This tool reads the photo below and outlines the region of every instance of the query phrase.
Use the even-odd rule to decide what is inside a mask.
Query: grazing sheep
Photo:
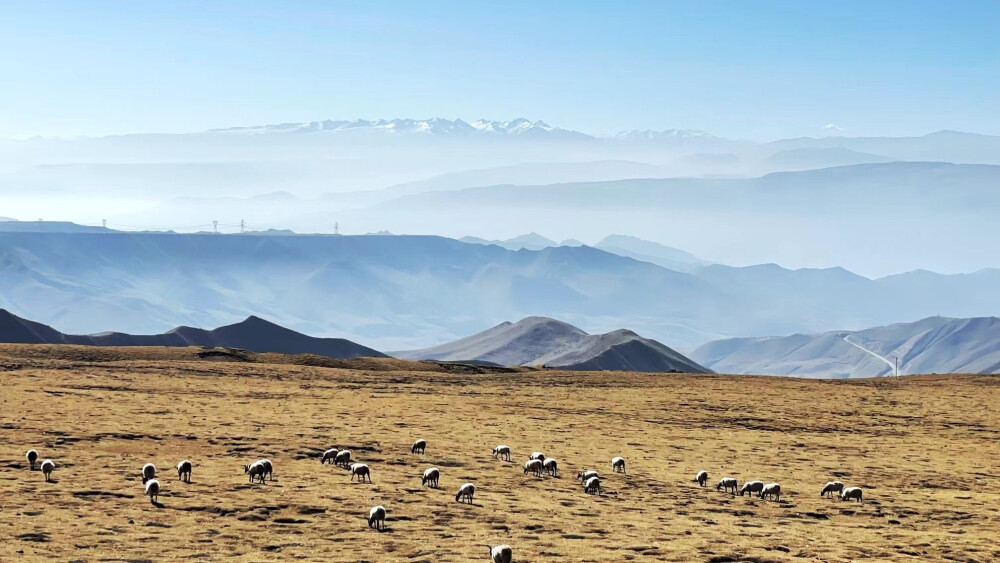
[[[834,493],[840,493],[844,488],[844,484],[839,481],[833,481],[826,484],[821,493],[821,497],[824,496],[834,496]]]
[[[489,550],[491,561],[494,563],[512,563],[512,549],[509,545],[503,544],[505,545],[491,546],[486,546]]]
[[[768,497],[772,497],[776,501],[780,501],[781,488],[779,483],[771,483],[764,486],[759,494],[759,498],[764,499]]]
[[[502,458],[507,461],[511,461],[511,450],[509,446],[505,445],[497,445],[493,450],[493,454],[494,458]]]
[[[597,471],[591,470],[586,470],[579,472],[577,478],[580,480],[581,484],[585,482],[588,479],[592,477],[598,477],[599,475]]]
[[[155,505],[158,500],[158,495],[160,491],[160,485],[157,479],[149,479],[145,484],[145,494],[150,497],[151,502]]]
[[[252,483],[255,477],[259,478],[260,482],[264,484],[265,467],[261,461],[257,461],[249,465],[244,465],[244,471],[249,477],[248,481]]]
[[[703,470],[698,472],[695,478],[695,481],[698,482],[701,487],[704,487],[708,480],[709,476],[707,471]]]
[[[858,503],[863,505],[863,493],[861,488],[857,487],[850,487],[843,490],[840,495],[840,500],[846,500],[857,499]]]
[[[456,501],[460,501],[462,497],[465,497],[468,501],[469,504],[473,504],[473,499],[475,492],[475,486],[471,483],[467,483],[462,485],[456,496]]]
[[[734,495],[736,494],[737,490],[738,482],[736,478],[728,477],[721,479],[717,485],[717,490],[722,490],[728,492],[731,490]],[[743,491],[741,489],[740,493],[741,497],[743,495]],[[744,488],[745,489],[747,485],[745,483]]]
[[[155,477],[156,471],[154,464],[150,463],[146,463],[142,468],[142,483],[144,484]]]
[[[433,467],[424,471],[422,478],[422,487],[426,484],[433,488],[438,488],[440,475],[440,469]]]
[[[371,483],[370,469],[368,465],[360,463],[355,463],[350,466],[351,477],[351,481],[353,481],[355,476],[359,477],[359,482],[365,482],[365,478],[367,477],[367,482]]]
[[[335,465],[342,466],[346,468],[350,466],[351,460],[351,454],[350,450],[340,450],[336,455],[335,461]]]
[[[368,524],[371,529],[373,527],[377,530],[385,530],[385,525],[386,511],[385,506],[379,505],[372,508],[369,513],[368,520]]]
[[[418,453],[423,454],[427,445],[426,441],[422,439],[417,439],[419,440],[415,441],[411,447],[411,453],[415,454]]]
[[[191,461],[187,460],[180,461],[177,466],[178,478],[189,483],[190,483],[192,470],[192,465]]]
[[[533,452],[529,457],[530,460],[534,460],[536,459],[540,461],[544,461],[545,459],[545,455],[541,452]]]
[[[321,464],[325,464],[328,460],[333,464],[339,451],[338,448],[332,448],[323,452],[321,459]]]
[[[543,468],[552,476],[557,476],[558,468],[558,461],[554,458],[548,458],[543,461]]]
[[[616,457],[611,460],[614,472],[626,473],[626,463],[624,457]]]
[[[586,481],[585,485],[585,493],[592,494],[596,492],[598,495],[602,494],[602,490],[600,481],[599,477],[591,477]]]
[[[52,472],[55,468],[55,464],[49,459],[47,459],[42,462],[40,467],[43,474],[46,482],[50,481],[50,476]]]
[[[27,451],[26,456],[27,461],[29,462],[30,468],[33,471],[35,468],[35,464],[38,458],[38,454],[36,450],[32,449]]]
[[[529,459],[524,465],[524,474],[529,474],[527,473],[532,472],[535,476],[540,477],[542,473],[543,465],[543,461],[536,459]]]
[[[760,493],[764,487],[764,483],[761,481],[756,481],[752,481],[746,482],[743,486],[739,491],[739,496],[744,496],[744,494]]]

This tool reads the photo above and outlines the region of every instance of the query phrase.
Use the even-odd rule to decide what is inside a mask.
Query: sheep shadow
[[[166,507],[166,505],[161,502],[157,501],[151,501],[151,504],[158,509],[162,509]]]

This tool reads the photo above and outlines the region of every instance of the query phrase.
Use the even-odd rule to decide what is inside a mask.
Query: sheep
[[[31,472],[35,470],[35,464],[38,458],[38,454],[36,450],[32,449],[27,451],[26,458],[29,463]]]
[[[184,461],[179,462],[177,466],[178,478],[183,481],[190,483],[191,479],[192,467],[193,467],[191,461],[187,460],[182,460]]]
[[[426,484],[433,488],[438,488],[439,481],[440,475],[440,471],[437,467],[433,467],[424,471],[422,478],[422,487]]]
[[[839,481],[834,481],[832,482],[828,482],[822,490],[821,497],[826,496],[832,497],[834,493],[840,493],[844,488],[844,484]]]
[[[427,443],[424,439],[419,439],[415,441],[411,447],[411,453],[415,454],[417,453],[424,454]]]
[[[456,496],[456,501],[460,502],[462,497],[466,498],[469,504],[473,504],[473,498],[476,490],[475,486],[471,483],[467,483],[462,485],[458,492]]]
[[[585,493],[592,494],[595,492],[600,495],[602,491],[601,485],[599,477],[591,477],[586,481],[585,486]]]
[[[863,493],[861,488],[857,487],[851,487],[843,489],[840,495],[840,500],[846,500],[857,499],[858,503],[863,505]]]
[[[264,459],[259,461],[264,467],[264,471],[262,475],[262,483],[263,481],[263,475],[266,474],[269,478],[270,481],[273,481],[273,465],[270,459]]]
[[[265,466],[259,460],[249,465],[244,465],[244,470],[247,475],[248,473],[248,481],[252,483],[255,477],[259,478],[261,483],[264,483]]]
[[[41,464],[40,468],[44,476],[46,482],[50,481],[50,476],[55,468],[54,462],[50,459],[45,459]]]
[[[753,481],[745,482],[742,488],[740,488],[739,493],[740,496],[744,496],[744,494],[748,494],[757,493],[761,492],[764,487],[764,482],[755,480]]]
[[[721,479],[717,485],[717,490],[722,490],[728,492],[731,490],[734,495],[736,494],[737,490],[738,482],[736,478],[728,477]],[[740,491],[741,497],[743,494],[743,490]],[[747,484],[745,484],[744,489],[746,488]]]
[[[359,477],[359,482],[365,482],[366,477],[369,484],[371,481],[370,469],[368,465],[360,463],[355,463],[350,466],[351,477],[351,481],[354,481],[355,476]]]
[[[158,495],[160,491],[160,485],[157,479],[149,479],[145,484],[145,494],[150,497],[151,503],[155,505],[158,500]]]
[[[768,497],[773,497],[775,501],[780,501],[781,488],[779,483],[770,483],[764,486],[759,494],[759,498],[764,499]]]
[[[554,458],[546,458],[543,463],[543,468],[552,476],[557,476],[558,470],[558,461]]]
[[[369,513],[368,522],[369,527],[380,531],[385,529],[386,510],[384,506],[379,505],[372,508]]]
[[[332,448],[323,452],[321,459],[321,464],[325,464],[328,460],[333,464],[339,451],[338,448]]]
[[[591,470],[585,470],[578,473],[577,478],[580,480],[581,484],[585,482],[588,479],[592,477],[598,477],[599,475],[597,471]]]
[[[622,457],[616,457],[611,460],[614,472],[627,473],[625,465],[626,465],[625,459]]]
[[[543,461],[536,459],[531,459],[524,463],[524,474],[529,474],[527,473],[532,472],[535,476],[540,477],[542,472],[543,466]]]
[[[491,561],[494,563],[512,563],[512,549],[509,545],[503,544],[504,545],[493,546],[485,545],[489,550]]]
[[[704,487],[708,480],[709,476],[707,471],[703,470],[698,472],[695,478],[695,481],[698,482],[701,487]]]
[[[506,461],[510,461],[511,457],[511,450],[509,446],[505,445],[497,445],[493,450],[493,454],[494,458],[502,458],[506,460]]]
[[[146,463],[142,468],[142,483],[145,484],[150,480],[154,478],[156,473],[156,469],[153,463]]]
[[[335,465],[342,466],[346,468],[350,466],[351,460],[351,450],[340,450],[336,455],[335,461]]]
[[[529,457],[530,460],[534,460],[536,459],[540,461],[544,462],[545,458],[546,458],[544,454],[541,452],[533,452]]]

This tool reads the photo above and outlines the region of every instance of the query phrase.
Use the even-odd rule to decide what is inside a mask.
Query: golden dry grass
[[[487,561],[486,543],[511,543],[517,561],[697,561],[998,560],[1000,528],[1000,377],[928,376],[845,382],[743,377],[525,371],[513,373],[439,373],[422,363],[364,361],[345,369],[303,365],[316,362],[270,355],[241,358],[210,356],[192,349],[101,349],[0,345],[0,559],[104,560],[189,559],[368,561]],[[779,503],[717,493],[713,484],[723,476],[780,482],[785,492]],[[351,484],[347,471],[318,463],[319,451],[335,445],[349,448],[372,468],[374,485]],[[524,476],[520,465],[536,449],[560,460],[560,478]],[[865,488],[865,505],[819,497],[822,484],[834,478]],[[262,457],[274,460],[276,481],[248,486],[241,465]],[[158,509],[144,496],[139,471],[145,462],[156,463],[163,488]],[[24,452],[31,447],[57,462],[54,484],[27,470]],[[602,471],[607,494],[590,497],[573,477],[584,467]],[[364,517],[374,504],[387,506],[387,532],[370,531]],[[420,474],[430,465],[442,468],[441,491],[420,488]],[[455,492],[467,480],[479,488],[473,506],[455,503]],[[193,483],[180,483],[173,468],[184,457],[194,461]],[[490,451],[499,442],[514,449],[514,464],[494,460]],[[611,474],[609,460],[617,454],[628,458],[628,475]],[[410,455],[409,445],[420,436],[429,442],[426,455]],[[691,479],[700,468],[710,471],[711,485],[701,489]]]

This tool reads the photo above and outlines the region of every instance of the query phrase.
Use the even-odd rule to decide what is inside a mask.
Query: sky
[[[502,2],[254,2],[34,1],[0,2],[0,138],[198,131],[208,128],[323,119],[426,117],[508,119],[521,116],[599,135],[629,129],[695,128],[723,136],[761,140],[807,135],[918,135],[944,128],[1000,135],[1000,47],[1000,10],[994,1],[896,1]]]

